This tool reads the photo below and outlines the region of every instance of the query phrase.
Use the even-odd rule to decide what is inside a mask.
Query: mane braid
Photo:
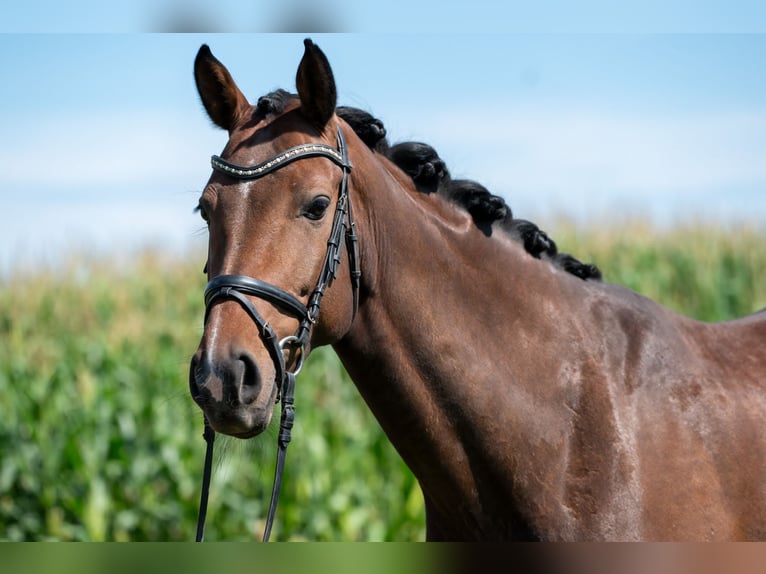
[[[287,102],[292,98],[296,96],[283,89],[278,89],[259,98],[256,105],[258,111],[265,115],[278,115],[284,112]]]
[[[379,153],[385,154],[388,149],[388,143],[386,139],[387,132],[382,121],[376,118],[369,113],[357,108],[342,106],[336,108],[336,114],[350,125],[352,129],[363,142],[371,149]]]

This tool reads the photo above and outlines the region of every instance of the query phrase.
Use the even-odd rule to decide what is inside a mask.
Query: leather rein
[[[219,275],[210,280],[204,292],[206,324],[211,309],[217,302],[228,299],[238,301],[254,322],[275,366],[275,383],[278,389],[277,400],[282,402],[276,466],[269,508],[262,541],[268,541],[273,523],[280,489],[286,454],[294,421],[294,398],[295,378],[301,370],[305,356],[305,350],[312,327],[318,318],[322,297],[337,275],[337,270],[342,258],[342,250],[344,241],[348,252],[353,295],[353,313],[355,317],[358,306],[361,271],[359,265],[358,243],[348,190],[348,176],[352,166],[348,159],[346,144],[340,127],[337,129],[337,150],[327,145],[312,143],[295,146],[254,167],[243,167],[228,162],[217,156],[211,156],[212,169],[237,179],[254,180],[269,174],[297,160],[313,157],[325,157],[340,167],[343,173],[326,252],[316,285],[305,305],[292,294],[272,284],[245,275]],[[275,332],[261,315],[248,296],[266,300],[283,312],[299,319],[299,326],[295,334],[279,340]],[[203,540],[211,473],[215,433],[205,416],[203,436],[206,442],[206,450],[196,538],[197,543]],[[286,367],[285,352],[297,352],[296,366],[292,372]]]

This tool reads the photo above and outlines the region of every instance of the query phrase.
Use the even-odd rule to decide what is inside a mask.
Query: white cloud
[[[193,126],[187,119],[156,113],[133,112],[126,114],[107,113],[35,119],[30,125],[29,119],[17,119],[15,125],[8,127],[11,136],[5,140],[0,158],[0,183],[4,186],[20,186],[32,190],[44,187],[68,188],[87,187],[95,188],[118,184],[129,185],[158,183],[164,185],[178,183],[185,187],[192,181],[199,189],[209,174],[209,155],[219,152],[225,141],[225,133],[209,130],[203,115]]]
[[[761,188],[766,196],[766,111],[721,113],[716,115],[691,113],[681,116],[665,117],[589,111],[571,111],[532,107],[499,111],[485,108],[468,114],[441,110],[418,120],[425,133],[431,133],[439,151],[447,159],[454,176],[475,178],[502,195],[541,196],[558,201],[561,209],[590,197],[625,198],[646,202],[676,200],[701,194],[724,194]]]
[[[193,190],[201,190],[210,174],[209,155],[219,152],[227,136],[208,128],[203,117],[197,125],[191,127],[177,118],[148,114],[117,115],[110,114],[50,120],[5,140],[0,156],[0,187],[3,191],[5,222],[0,229],[0,274],[21,262],[55,261],[61,253],[70,250],[97,252],[109,250],[115,252],[149,244],[178,249],[192,245],[204,253],[204,241],[197,241],[202,222],[192,210],[198,197]]]
[[[5,209],[5,222],[0,233],[0,275],[19,265],[32,266],[41,263],[55,264],[67,251],[90,254],[125,253],[135,248],[150,246],[161,247],[165,250],[183,253],[191,248],[204,261],[207,237],[202,221],[191,211],[192,199],[183,202],[170,197],[160,198],[148,204],[124,198],[101,202],[47,202],[35,204],[13,203]]]

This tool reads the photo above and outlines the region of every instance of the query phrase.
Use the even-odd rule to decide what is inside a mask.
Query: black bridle
[[[215,170],[237,179],[248,180],[258,179],[283,167],[296,160],[313,157],[326,157],[341,168],[343,173],[326,253],[315,288],[305,305],[293,295],[272,284],[244,275],[220,275],[210,280],[205,290],[205,323],[213,305],[220,300],[233,299],[239,302],[254,322],[275,366],[275,381],[278,391],[277,402],[282,402],[277,458],[269,510],[262,541],[268,541],[273,523],[282,477],[287,446],[290,441],[294,418],[294,396],[295,378],[302,366],[311,329],[319,314],[322,297],[335,278],[341,260],[344,238],[348,253],[353,295],[353,315],[357,312],[360,276],[358,243],[348,190],[348,175],[351,168],[342,131],[338,128],[337,136],[338,150],[323,144],[304,144],[293,147],[264,162],[252,167],[237,166],[213,155],[210,162]],[[264,299],[282,311],[299,319],[299,326],[295,334],[281,340],[253,304],[248,296]],[[199,543],[203,540],[215,434],[206,417],[203,436],[207,442],[196,539]],[[286,368],[285,353],[288,348],[296,352],[296,366],[293,372]]]

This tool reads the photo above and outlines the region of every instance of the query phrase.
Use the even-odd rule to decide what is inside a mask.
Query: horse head
[[[357,278],[355,240],[348,196],[348,163],[344,139],[335,111],[337,94],[333,74],[325,55],[308,39],[296,76],[297,97],[281,91],[262,97],[254,107],[247,101],[225,66],[214,57],[207,46],[200,47],[194,66],[196,85],[204,106],[213,123],[228,132],[229,139],[221,155],[212,157],[214,171],[199,199],[198,209],[209,230],[205,324],[200,344],[191,361],[189,380],[191,394],[214,430],[241,438],[256,436],[268,426],[288,374],[298,369],[313,345],[336,341],[351,326],[357,297],[351,281],[339,281],[336,287],[326,290],[339,272]],[[342,252],[346,246],[351,262]]]

